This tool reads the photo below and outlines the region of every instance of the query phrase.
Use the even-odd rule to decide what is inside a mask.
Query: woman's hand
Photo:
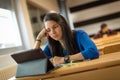
[[[64,62],[64,57],[62,57],[54,56],[52,59],[52,63],[55,64],[63,64]]]
[[[45,28],[44,27],[41,31],[41,33],[40,31],[37,37],[37,40],[39,40],[46,36],[47,33]]]

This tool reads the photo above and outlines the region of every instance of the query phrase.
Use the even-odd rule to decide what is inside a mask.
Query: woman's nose
[[[55,34],[56,32],[53,28],[51,31],[52,34]]]

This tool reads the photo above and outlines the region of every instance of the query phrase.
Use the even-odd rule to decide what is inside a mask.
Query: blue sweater
[[[76,42],[79,50],[82,54],[85,60],[86,59],[94,59],[99,57],[99,53],[97,47],[96,46],[92,41],[87,34],[87,33],[82,30],[76,30],[75,32],[75,36],[74,34]],[[44,52],[50,60],[51,57],[52,59],[52,56],[50,52],[50,50],[48,46],[48,45],[47,43],[44,49]],[[67,53],[64,53],[65,56]]]

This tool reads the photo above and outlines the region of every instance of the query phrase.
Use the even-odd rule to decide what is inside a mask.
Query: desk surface
[[[87,61],[76,63],[75,63],[71,66],[64,66],[47,74],[46,75],[36,76],[26,77],[20,78],[15,79],[17,80],[26,80],[41,79],[45,79],[59,76],[73,73],[86,71],[102,68],[116,65],[120,65],[120,52],[115,52],[117,53],[105,54],[107,55],[102,55],[97,59]]]

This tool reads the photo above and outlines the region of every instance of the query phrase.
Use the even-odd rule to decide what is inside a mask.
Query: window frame
[[[14,16],[14,21],[15,21],[18,28],[19,34],[21,41],[21,45],[19,46],[15,46],[7,48],[0,48],[0,55],[12,54],[13,53],[20,50],[24,50],[25,48],[25,46],[24,46],[21,34],[22,33],[20,29],[19,24],[16,13],[15,2],[14,1],[16,0],[11,0],[11,9],[12,7],[11,11],[13,11],[12,15]]]

